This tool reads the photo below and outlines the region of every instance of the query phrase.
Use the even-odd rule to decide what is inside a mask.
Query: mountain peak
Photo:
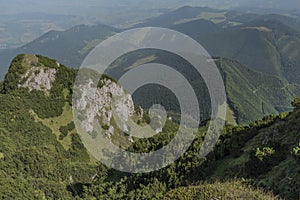
[[[53,81],[55,80],[56,76],[55,76],[57,71],[56,67],[60,67],[60,64],[56,63],[52,65],[46,66],[42,63],[40,61],[39,57],[43,59],[44,59],[45,62],[48,58],[43,58],[39,56],[33,55],[25,55],[23,59],[23,62],[26,68],[28,68],[26,71],[21,77],[18,87],[22,87],[27,88],[31,91],[33,90],[44,91],[47,95],[51,89]],[[47,60],[51,61],[50,59]]]
[[[4,80],[4,91],[13,90],[19,88],[27,88],[31,91],[34,90],[43,91],[48,95],[50,90],[51,90],[52,84],[55,80],[57,71],[60,66],[60,64],[54,60],[45,57],[40,55],[21,54],[14,58],[10,66],[7,74]]]

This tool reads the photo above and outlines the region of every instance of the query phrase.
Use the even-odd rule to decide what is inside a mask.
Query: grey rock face
[[[56,69],[53,68],[45,69],[41,67],[32,67],[28,70],[27,70],[25,74],[21,77],[21,81],[19,82],[24,82],[22,85],[21,83],[17,86],[27,88],[31,91],[34,90],[43,91],[48,94],[51,89],[52,84],[55,79]],[[25,83],[24,81],[25,79]]]
[[[83,113],[84,113],[84,117],[81,121],[81,126],[86,132],[90,132],[94,131],[94,124],[95,120],[99,120],[102,127],[105,126],[105,134],[109,137],[114,133],[115,129],[111,123],[113,117],[118,128],[127,133],[128,129],[126,123],[130,117],[134,115],[134,104],[132,99],[130,95],[125,93],[124,89],[116,83],[108,79],[102,80],[104,85],[100,88],[93,87],[94,84],[91,78],[88,83],[80,85],[78,88],[82,97],[75,101],[75,109]]]

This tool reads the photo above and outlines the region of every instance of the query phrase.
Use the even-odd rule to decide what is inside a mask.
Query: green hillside
[[[0,200],[197,200],[300,200],[300,10],[284,10],[289,3],[255,0],[229,0],[218,5],[218,0],[208,1],[190,0],[191,5],[214,5],[218,8],[184,6],[175,9],[175,5],[183,5],[184,1],[176,0],[160,3],[152,1],[135,4],[138,0],[117,0],[92,7],[92,0],[79,9],[67,2],[55,12],[77,13],[80,17],[56,14],[47,16],[42,13],[50,11],[51,3],[46,6],[31,5],[33,0],[26,7],[29,13],[23,13],[25,2],[18,0],[17,6],[10,7],[9,3],[2,3],[6,14],[0,20],[0,49],[0,67]],[[171,52],[146,47],[120,56],[107,67],[102,77],[93,69],[85,69],[79,73],[82,62],[97,45],[111,36],[130,29],[145,27],[160,27],[174,30],[187,35],[204,47],[209,55],[198,56],[196,51],[182,57]],[[212,103],[219,102],[221,97],[212,102],[208,88],[201,74],[185,57],[189,57],[197,60],[198,67],[205,69],[204,75],[210,75],[208,67],[217,67],[223,79],[228,102],[222,101],[220,107],[226,107],[227,114],[223,128],[218,138],[214,138],[217,128],[211,119]],[[176,76],[159,68],[158,72],[160,76],[149,73],[145,75],[171,85],[176,93],[164,85],[152,84],[141,85],[132,95],[117,81],[130,70],[149,62],[168,66],[185,78],[184,82]],[[200,123],[193,123],[197,110],[186,92],[186,80],[198,99]],[[182,41],[175,36],[151,34],[158,36],[157,40],[163,44],[165,37],[179,46]],[[149,44],[155,40],[147,40],[148,32],[141,31],[131,43],[143,41]],[[116,27],[99,24],[70,26],[81,22],[99,21],[114,22]],[[193,139],[184,153],[180,152],[192,135]],[[13,47],[17,44],[26,44],[13,49],[6,49],[6,42]],[[157,104],[162,106],[166,112],[156,113]],[[32,14],[30,10],[37,6],[43,8]],[[214,77],[206,77],[214,87]],[[34,34],[46,33],[34,40]],[[212,94],[217,94],[220,88],[213,88]],[[180,105],[179,99],[185,101],[189,105]],[[226,5],[231,7],[225,10],[218,6]],[[123,151],[141,154],[129,155]],[[145,174],[136,170],[151,171]],[[116,48],[124,48],[125,42]],[[291,0],[295,6],[298,0]],[[181,99],[175,94],[183,94]],[[63,32],[61,27],[69,28]],[[203,158],[203,152],[208,152]],[[223,121],[218,118],[215,122]],[[81,12],[76,12],[75,7]]]
[[[220,58],[217,63],[224,75],[224,79],[226,86],[227,97],[230,106],[235,112],[238,123],[252,122],[265,115],[278,113],[291,110],[291,106],[290,103],[295,97],[300,96],[300,85],[290,83],[287,81],[277,76],[269,75],[254,71],[235,61],[224,58]]]
[[[157,17],[151,18],[142,23],[135,25],[134,28],[141,27],[148,27],[146,26],[153,27],[170,27],[174,25],[179,24],[183,22],[192,21],[198,19],[203,19],[200,14],[211,13],[221,13],[222,11],[205,7],[197,7],[185,6],[178,9],[161,15]]]
[[[281,67],[280,56],[274,44],[274,40],[272,32],[267,29],[251,28],[237,28],[232,30],[226,30],[215,34],[207,35],[204,37],[197,37],[197,40],[207,49],[209,53],[215,56],[220,56],[236,60],[249,67],[262,72],[275,75],[281,75]]]
[[[19,55],[12,63],[1,89],[0,99],[1,103],[0,126],[0,150],[1,154],[0,171],[0,199],[69,199],[73,196],[68,188],[70,176],[75,181],[89,181],[92,176],[96,173],[96,166],[91,159],[73,128],[67,132],[67,139],[60,140],[54,130],[57,123],[59,128],[72,122],[72,117],[67,117],[66,112],[71,114],[70,105],[70,89],[74,80],[75,70],[61,66],[58,68],[56,61],[39,56],[36,65],[48,70],[53,69],[57,69],[56,79],[48,96],[42,91],[34,90],[30,92],[25,88],[18,88],[18,84],[24,71],[29,69],[33,66],[26,64],[29,62],[35,62],[37,57],[26,55]],[[64,119],[57,119],[60,115]],[[68,146],[64,145],[68,139]],[[52,122],[48,124],[43,122],[47,121]]]
[[[275,19],[266,19],[256,19],[239,26],[221,31],[214,34],[208,34],[204,36],[199,35],[196,38],[213,56],[220,56],[236,60],[250,68],[266,73],[280,76],[286,79],[290,82],[299,83],[299,64],[300,60],[299,53],[299,42],[300,34],[292,28]]]
[[[239,124],[256,121],[255,120],[269,114],[278,114],[278,113],[291,110],[290,102],[296,97],[300,95],[300,85],[291,83],[278,76],[266,74],[255,71],[236,61],[225,58],[216,58],[215,62],[222,73],[225,84],[229,106],[234,112],[234,116]],[[195,72],[190,64],[170,53],[151,50],[143,50],[145,51],[134,52],[126,55],[115,62],[106,73],[118,80],[123,74],[133,67],[146,63],[159,63],[171,66],[185,76],[191,83],[197,95],[199,101],[203,119],[208,119],[210,107],[208,103],[209,101],[209,95],[202,77]],[[156,103],[162,103],[169,110],[175,112],[179,112],[179,105],[173,100],[175,97],[163,87],[155,86],[148,86],[140,88],[133,96],[135,102],[145,108],[147,108]]]
[[[184,33],[189,36],[193,38],[197,36],[203,36],[209,34],[215,33],[221,30],[221,29],[219,26],[212,22],[208,20],[202,19],[198,19],[200,20],[195,20],[188,22],[171,26],[171,29]]]
[[[263,120],[259,120],[251,125],[246,127],[234,127],[228,131],[229,135],[225,136],[221,139],[219,147],[216,148],[213,157],[214,161],[210,167],[210,179],[227,179],[231,177],[242,177],[247,178],[250,183],[260,187],[271,188],[276,193],[287,199],[298,199],[300,190],[299,153],[299,119],[300,109],[299,98],[292,102],[296,108],[292,113],[266,117]]]
[[[277,194],[286,199],[294,199],[298,197],[300,177],[299,166],[299,116],[300,110],[299,99],[293,102],[294,112],[268,116],[248,126],[236,126],[228,125],[220,138],[214,151],[204,159],[199,157],[199,152],[207,127],[204,122],[199,129],[196,139],[187,151],[175,162],[166,168],[146,174],[131,174],[123,173],[110,169],[95,161],[85,149],[72,124],[70,105],[73,81],[77,71],[58,64],[53,60],[41,56],[27,55],[19,55],[12,63],[4,81],[0,84],[2,88],[1,100],[0,129],[0,199],[7,199],[168,199],[173,198],[182,199],[185,194],[187,199],[197,199],[210,198],[233,199],[247,198],[256,199],[277,199],[270,192]],[[148,152],[153,151],[168,143],[176,133],[178,125],[168,119],[162,132],[151,138],[143,139],[134,138],[133,143],[126,149],[133,152]],[[55,78],[50,89],[29,84],[24,73],[31,70],[27,77],[35,77],[56,70]],[[30,91],[31,86],[37,88]],[[234,61],[226,61],[227,64]],[[227,67],[224,71],[231,69]]]
[[[173,164],[163,169],[147,174],[126,174],[103,169],[101,173],[108,174],[108,177],[96,180],[86,189],[85,198],[97,197],[108,199],[212,199],[277,199],[281,198],[294,200],[298,198],[300,190],[299,183],[300,174],[299,169],[299,112],[299,99],[294,101],[293,105],[297,107],[292,113],[284,113],[278,116],[274,115],[265,117],[248,126],[227,126],[220,138],[214,151],[208,155],[205,159],[200,159],[198,154],[202,141],[202,137],[206,130],[206,127],[200,128],[196,139],[187,152],[182,155],[182,157]],[[150,139],[137,140],[129,150],[146,152],[153,151],[168,143],[171,139],[168,132],[163,133]],[[277,196],[270,194],[266,194],[263,190],[273,191]],[[167,126],[164,130],[171,130],[171,126]]]

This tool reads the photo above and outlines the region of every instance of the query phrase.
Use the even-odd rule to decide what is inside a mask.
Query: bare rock
[[[90,132],[94,131],[94,124],[95,120],[99,120],[101,125],[109,126],[108,130],[104,131],[106,135],[110,135],[114,133],[116,127],[111,126],[111,121],[114,115],[116,123],[121,130],[126,132],[128,129],[126,123],[130,117],[134,115],[134,104],[132,99],[130,95],[125,93],[124,89],[119,85],[111,80],[107,79],[102,80],[102,87],[98,88],[94,87],[94,82],[90,79],[86,84],[81,84],[78,88],[80,91],[81,97],[75,101],[74,105],[77,110],[83,113],[84,117],[81,121],[81,125],[86,132]]]

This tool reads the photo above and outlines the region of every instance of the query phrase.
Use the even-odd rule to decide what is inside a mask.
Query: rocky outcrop
[[[80,98],[73,98],[73,108],[80,112],[81,116],[80,123],[82,129],[87,132],[93,134],[95,133],[94,127],[96,120],[100,124],[103,134],[110,138],[114,133],[121,132],[129,133],[128,120],[135,114],[134,105],[131,95],[125,92],[123,88],[110,78],[106,77],[102,77],[99,84],[93,82],[93,79],[89,79],[85,82],[80,84],[77,89],[79,90]],[[20,63],[25,70],[20,75],[20,79],[17,84],[18,88],[27,88],[31,91],[36,90],[45,92],[45,95],[49,95],[54,82],[58,74],[59,67],[63,67],[58,63],[52,62],[53,68],[50,66],[46,67],[44,63],[39,61],[39,57],[34,55],[24,55]],[[142,118],[143,115],[143,111],[140,107],[139,112]],[[134,140],[131,137],[130,141]],[[95,87],[97,85],[100,87]]]
[[[139,105],[136,111],[137,115],[139,118],[143,118],[144,114],[144,111],[142,107],[140,106]]]
[[[113,134],[116,128],[117,128],[125,132],[129,131],[126,123],[130,117],[134,115],[134,104],[132,99],[130,95],[126,93],[122,87],[113,81],[109,79],[104,79],[100,81],[102,81],[101,88],[92,87],[95,85],[91,79],[85,84],[78,86],[80,93],[80,98],[76,99],[73,103],[76,110],[80,112],[84,116],[80,121],[82,129],[87,132],[92,133],[94,130],[94,121],[99,120],[100,124],[104,130],[105,135],[109,137]]]
[[[53,82],[55,79],[56,69],[52,68],[46,69],[42,67],[31,67],[31,68],[26,71],[26,72],[21,78],[20,84],[17,86],[27,88],[31,91],[34,90],[43,91],[47,93],[48,94],[51,89],[51,86]]]
[[[58,66],[53,66],[53,68],[47,67],[43,65],[43,64],[39,62],[39,58],[35,55],[24,55],[22,59],[22,60],[21,64],[24,69],[26,69],[24,73],[20,76],[18,87],[22,87],[27,88],[31,91],[33,90],[44,91],[48,95],[52,87],[52,83],[55,81],[57,70],[55,67],[59,67],[61,65],[58,63],[55,64]]]

